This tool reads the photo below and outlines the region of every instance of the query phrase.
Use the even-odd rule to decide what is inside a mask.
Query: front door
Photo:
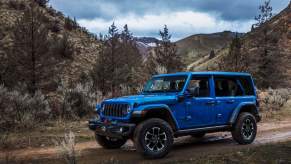
[[[213,125],[215,122],[214,116],[213,112],[215,104],[215,100],[212,96],[211,98],[210,83],[210,77],[206,76],[202,77],[193,76],[187,88],[188,92],[194,91],[195,95],[186,99],[185,101],[186,109],[186,120],[188,128],[204,127]]]

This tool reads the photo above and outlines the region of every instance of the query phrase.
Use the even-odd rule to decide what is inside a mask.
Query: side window
[[[214,78],[215,84],[215,93],[217,97],[234,96],[242,96],[243,94],[243,92],[240,86],[237,82],[237,80],[233,78],[220,77],[216,77]]]
[[[209,83],[209,78],[207,77],[192,77],[188,87],[188,90],[195,91],[196,91],[197,94],[196,97],[208,97],[210,96]]]
[[[250,77],[240,77],[239,80],[245,92],[245,95],[254,95],[254,90]]]

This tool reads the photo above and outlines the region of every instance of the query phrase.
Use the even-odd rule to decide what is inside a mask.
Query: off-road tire
[[[150,159],[154,159],[161,158],[167,155],[170,151],[174,141],[173,132],[171,126],[165,121],[161,119],[157,118],[151,118],[140,123],[136,128],[134,132],[134,143],[137,150],[137,152],[141,153],[144,157]],[[152,149],[152,151],[150,147],[154,147]]]
[[[205,133],[201,132],[203,133],[192,134],[191,136],[197,139],[201,139],[202,138],[207,134]]]
[[[96,134],[95,136],[97,143],[103,147],[103,148],[108,149],[115,149],[119,148],[125,144],[127,140],[128,139],[115,139],[104,136],[103,136]]]
[[[240,144],[245,145],[245,144],[249,144],[253,142],[256,136],[257,132],[257,126],[255,117],[250,113],[244,112],[240,114],[237,120],[231,133],[234,140]],[[248,128],[246,125],[246,124],[248,121],[250,125]],[[247,130],[243,130],[247,128],[249,129]]]

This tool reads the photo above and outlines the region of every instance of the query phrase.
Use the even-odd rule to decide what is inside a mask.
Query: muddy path
[[[155,160],[155,162],[174,162],[172,161],[188,158],[193,158],[198,155],[201,156],[201,155],[224,151],[232,151],[255,146],[259,146],[262,144],[291,140],[291,121],[279,121],[281,122],[266,123],[262,123],[258,124],[258,132],[257,137],[254,143],[250,145],[239,145],[234,141],[232,139],[230,133],[224,132],[207,134],[203,139],[198,140],[188,136],[183,137],[175,139],[175,143],[171,152],[166,158],[159,160]],[[79,143],[76,145],[76,149],[78,156],[78,160],[82,161],[85,163],[102,163],[105,161],[113,162],[116,160],[123,163],[131,162],[154,162],[152,161],[144,161],[142,157],[136,152],[132,142],[128,141],[121,149],[113,150],[107,150],[103,149],[94,141],[88,141],[90,142]],[[5,155],[8,153],[12,155],[14,159],[18,160],[31,161],[39,160],[43,162],[45,161],[48,163],[57,163],[62,161],[60,160],[55,160],[59,158],[58,154],[59,150],[55,147],[48,147],[44,148],[31,148],[25,149],[15,150],[8,152],[0,152],[0,161],[4,159]]]

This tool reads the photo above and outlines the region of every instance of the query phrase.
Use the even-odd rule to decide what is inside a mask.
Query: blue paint
[[[153,78],[173,77],[180,76],[186,76],[185,86],[178,92],[161,92],[153,93],[143,92],[137,95],[126,96],[104,100],[100,105],[96,105],[96,109],[100,115],[102,120],[106,119],[113,121],[130,123],[133,115],[134,114],[139,114],[154,109],[165,110],[170,113],[173,121],[178,130],[202,127],[225,125],[232,123],[234,123],[242,107],[246,105],[253,105],[258,110],[256,106],[256,99],[257,99],[253,80],[250,74],[246,73],[230,72],[178,72],[180,73],[168,74],[162,74],[153,76]],[[245,95],[246,93],[242,85],[239,80],[235,80],[242,91],[242,95],[236,96],[217,97],[215,91],[215,81],[214,77],[226,77],[236,79],[241,77],[248,78],[253,90],[253,95]],[[187,88],[192,77],[207,77],[209,84],[209,97],[191,97],[187,95]],[[129,104],[130,110],[125,117],[105,116],[102,112],[102,107],[106,104]],[[183,97],[182,102],[178,97]]]

